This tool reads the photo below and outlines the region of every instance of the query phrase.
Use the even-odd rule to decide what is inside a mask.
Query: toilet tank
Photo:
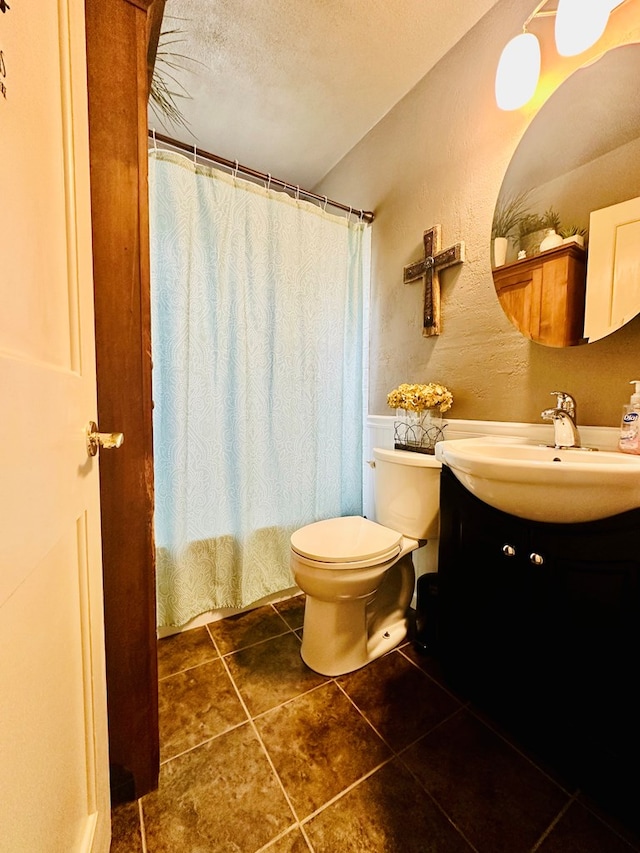
[[[374,474],[374,491],[376,522],[414,539],[433,539],[439,537],[439,497],[441,462],[431,455],[408,451],[373,448],[373,456],[375,461]]]

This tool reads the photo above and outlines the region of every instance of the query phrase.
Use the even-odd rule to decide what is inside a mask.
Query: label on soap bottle
[[[623,452],[636,454],[640,454],[640,413],[629,405],[624,407],[619,441],[619,449]]]

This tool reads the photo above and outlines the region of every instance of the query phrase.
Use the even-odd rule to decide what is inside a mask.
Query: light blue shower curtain
[[[208,610],[225,607],[240,608],[293,585],[289,564],[289,537],[297,527],[318,519],[362,512],[363,323],[370,231],[364,224],[326,213],[321,208],[198,164],[174,152],[149,152],[155,477],[158,625],[177,626]]]

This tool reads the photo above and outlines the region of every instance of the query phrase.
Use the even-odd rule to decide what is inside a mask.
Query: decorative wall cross
[[[439,271],[453,265],[464,262],[465,247],[462,241],[444,250],[440,250],[441,240],[441,226],[437,225],[424,232],[423,237],[425,256],[422,260],[415,262],[404,267],[404,284],[412,283],[420,279],[424,279],[424,297],[423,336],[431,336],[440,334],[440,294]]]

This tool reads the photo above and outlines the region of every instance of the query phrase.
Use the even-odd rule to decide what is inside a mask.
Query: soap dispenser
[[[629,404],[624,406],[619,441],[619,449],[623,452],[640,455],[640,380],[633,380],[629,383],[635,386],[635,391],[631,396]]]

